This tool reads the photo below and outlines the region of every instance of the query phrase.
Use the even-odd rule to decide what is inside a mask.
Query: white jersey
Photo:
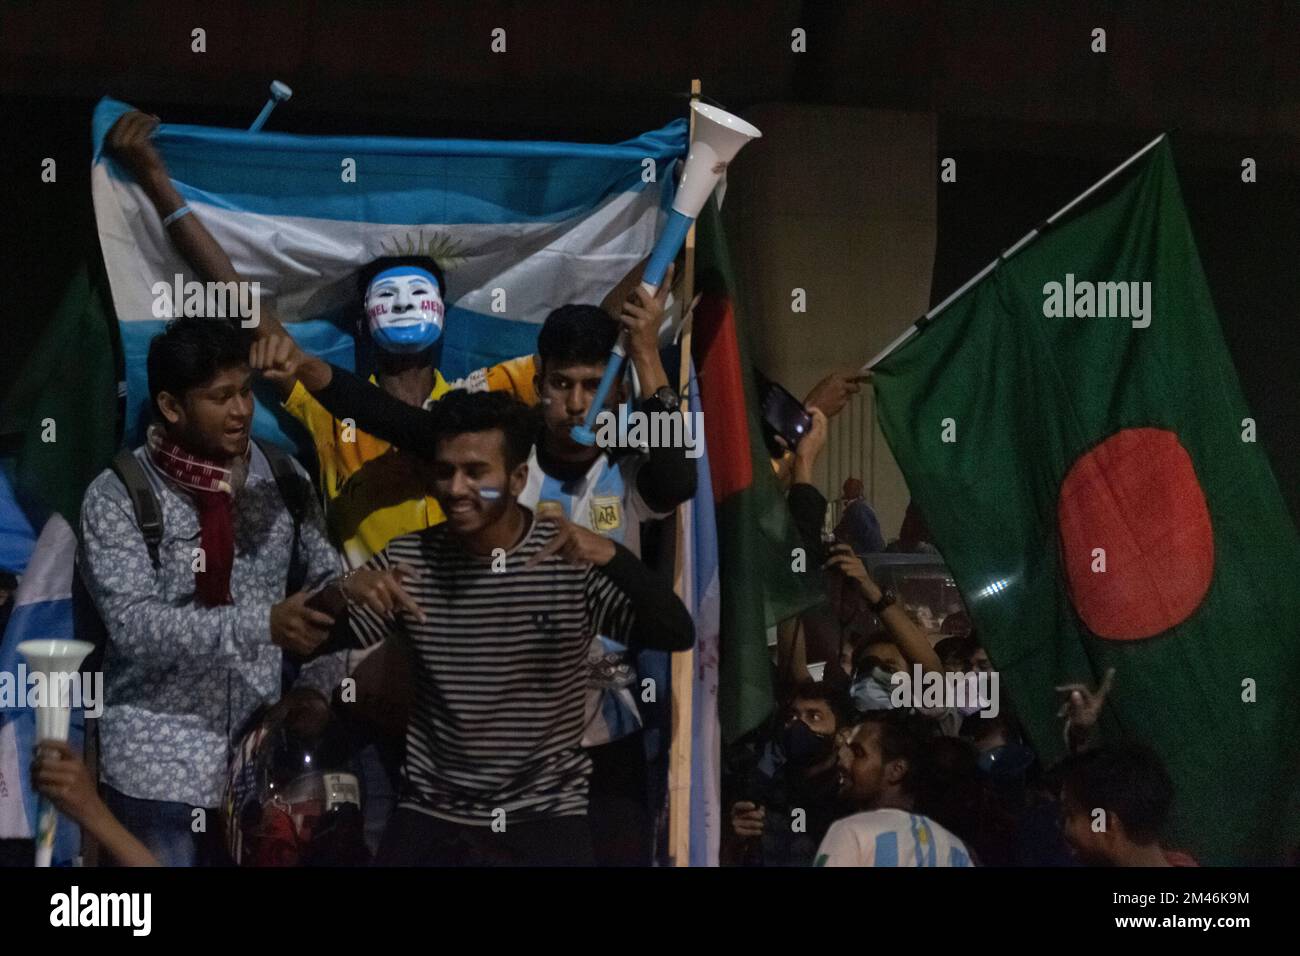
[[[896,809],[882,809],[860,813],[837,821],[829,829],[818,850],[814,866],[841,867],[970,867],[974,865],[966,845],[956,836],[925,816]]]
[[[530,455],[528,479],[518,503],[535,510],[540,502],[558,503],[568,520],[618,542],[640,558],[640,522],[667,516],[648,507],[636,488],[637,473],[647,459],[637,454],[622,455],[617,461],[602,453],[581,478],[565,482],[546,474],[540,467],[535,446]],[[638,675],[628,648],[604,636],[595,637],[590,648],[586,727],[582,743],[585,748],[617,740],[641,728],[642,722],[634,691]]]

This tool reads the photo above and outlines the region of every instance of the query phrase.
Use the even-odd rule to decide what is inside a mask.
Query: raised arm
[[[411,406],[349,372],[307,354],[286,333],[259,339],[250,351],[250,366],[287,393],[292,391],[294,380],[300,380],[326,410],[338,420],[351,420],[358,429],[387,441],[410,453],[432,460],[436,444],[437,402],[430,411]]]
[[[146,847],[121,824],[99,797],[96,783],[89,769],[78,754],[64,741],[44,740],[38,743],[36,755],[31,770],[31,777],[35,787],[41,795],[51,800],[59,811],[78,823],[98,840],[101,845],[121,866],[159,866],[158,861]]]
[[[671,266],[657,295],[649,296],[639,284],[630,286],[617,317],[625,330],[628,357],[635,368],[642,395],[641,410],[652,415],[668,414],[671,410],[656,393],[670,386],[659,350],[659,333],[674,273]],[[697,484],[696,469],[684,442],[676,446],[652,443],[645,462],[637,471],[636,486],[643,501],[655,512],[667,513],[694,496]],[[641,269],[639,265],[620,285],[620,289],[635,276],[638,282]],[[683,436],[690,439],[693,446],[703,436],[687,435],[683,428]]]
[[[912,664],[920,664],[924,671],[942,673],[943,667],[928,638],[918,625],[908,615],[900,603],[896,601],[879,613],[879,617],[906,660]],[[861,559],[846,544],[836,544],[831,550],[831,556],[826,566],[837,569],[856,584],[869,604],[874,604],[882,599],[883,591],[869,575]]]
[[[689,455],[685,444],[675,446],[668,443],[656,446],[649,447],[645,460],[636,471],[636,489],[641,498],[652,511],[663,514],[671,512],[681,504],[693,498],[697,489],[697,474],[696,463]],[[652,396],[641,404],[641,410],[649,414],[669,413],[667,406],[658,398]],[[703,441],[703,436],[691,436],[692,442]],[[671,413],[681,416],[680,410]]]
[[[787,495],[787,504],[808,554],[820,565],[827,556],[821,536],[828,501],[814,485],[813,470],[816,460],[826,441],[828,425],[826,415],[814,406],[808,409],[813,418],[812,427],[799,443],[794,454],[793,481]]]
[[[164,161],[151,140],[160,122],[158,117],[136,111],[123,114],[109,131],[105,141],[106,149],[138,182],[160,217],[164,220],[185,206],[185,201],[172,182]],[[214,282],[242,282],[229,257],[195,213],[189,213],[170,222],[166,227],[170,241],[201,280]],[[277,317],[269,306],[260,304],[260,319],[255,331],[259,337],[284,331]]]

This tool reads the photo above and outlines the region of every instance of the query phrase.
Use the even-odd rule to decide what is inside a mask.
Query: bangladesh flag
[[[1109,666],[1117,673],[1101,729],[1104,739],[1141,738],[1162,754],[1177,787],[1172,843],[1213,864],[1279,861],[1300,836],[1300,690],[1300,546],[1227,352],[1183,204],[1167,139],[1162,141],[1105,195],[1064,220],[1000,265],[874,369],[881,425],[1010,694],[1039,754],[1049,762],[1064,753],[1055,684],[1098,681]]]
[[[794,572],[792,553],[803,545],[776,480],[761,435],[746,338],[737,317],[735,283],[717,206],[711,199],[697,221],[697,266],[702,297],[694,312],[692,350],[696,363],[717,517],[721,597],[719,711],[723,740],[730,742],[761,724],[773,707],[772,657],[766,641],[767,627],[819,602],[817,570]]]

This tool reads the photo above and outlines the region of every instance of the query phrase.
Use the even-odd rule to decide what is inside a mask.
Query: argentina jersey
[[[518,503],[536,511],[543,502],[561,508],[567,520],[614,540],[640,558],[640,523],[666,516],[650,509],[636,490],[636,473],[646,459],[638,455],[625,455],[613,461],[606,453],[599,456],[581,477],[565,481],[542,471],[535,446],[529,457],[528,481]],[[593,639],[588,658],[589,670],[583,747],[591,747],[617,740],[643,727],[636,696],[638,677],[634,659],[626,647],[604,635]]]
[[[837,821],[830,827],[819,849],[813,866],[846,867],[944,867],[967,868],[975,865],[968,848],[958,837],[924,815],[889,808],[855,814]]]

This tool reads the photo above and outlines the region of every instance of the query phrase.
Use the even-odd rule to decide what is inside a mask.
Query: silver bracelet
[[[192,212],[191,206],[186,204],[164,217],[162,222],[165,229],[175,222]]]
[[[359,567],[350,569],[335,579],[333,583],[338,586],[349,602],[352,603],[352,599],[348,594],[345,587],[348,581],[356,575],[360,571],[364,569]]]

